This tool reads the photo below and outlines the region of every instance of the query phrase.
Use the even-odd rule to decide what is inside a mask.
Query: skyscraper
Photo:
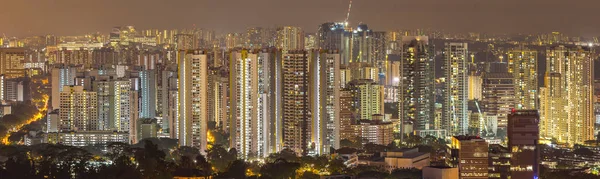
[[[181,50],[177,52],[178,76],[178,84],[179,88],[178,97],[179,102],[177,123],[176,126],[178,130],[177,135],[180,146],[188,146],[197,147],[202,153],[205,151],[207,142],[207,74],[207,55],[205,51],[199,50],[189,50],[185,51]]]
[[[283,55],[282,77],[283,95],[283,99],[282,103],[283,107],[283,147],[295,151],[296,153],[305,155],[308,154],[308,147],[311,134],[310,133],[310,128],[309,93],[309,53],[306,51],[291,51]]]
[[[518,109],[539,109],[538,100],[538,87],[537,64],[537,51],[528,49],[522,46],[520,48],[516,49],[509,50],[508,55],[508,72],[512,74],[514,79],[515,97],[516,102],[515,107]]]
[[[411,37],[403,37],[402,41],[403,45],[400,65],[401,71],[401,76],[399,88],[399,117],[402,124],[406,122],[414,122],[413,127],[417,134],[423,136],[427,135],[428,130],[436,130],[433,128],[434,122],[434,117],[433,113],[434,109],[434,73],[433,50],[426,36],[415,36]]]
[[[305,48],[304,42],[305,38],[304,37],[304,33],[301,28],[297,27],[287,26],[282,26],[284,27],[279,27],[277,30],[277,34],[276,47],[283,50],[284,53],[290,50],[301,50]]]
[[[507,116],[514,107],[515,102],[514,89],[514,80],[511,74],[507,73],[485,73],[483,77],[482,94],[481,108],[484,112],[484,118],[491,120],[497,120],[497,127],[504,130],[507,125]],[[497,134],[497,130],[488,128],[487,133],[489,136],[492,133]]]
[[[152,118],[156,117],[156,99],[157,95],[156,90],[157,86],[156,81],[156,72],[152,68],[148,70],[143,70],[139,72],[140,84],[141,103],[140,118]]]
[[[104,78],[94,81],[94,91],[97,95],[97,98],[99,130],[106,130],[122,132],[128,132],[130,128],[131,117],[130,104],[130,96],[131,82],[128,80],[118,80],[112,79],[107,76],[101,76]]]
[[[59,109],[60,105],[60,93],[62,90],[64,85],[65,86],[75,85],[76,69],[74,66],[69,66],[62,64],[58,64],[53,68],[52,69],[51,73],[52,81],[51,79],[52,85],[52,109]]]
[[[578,46],[574,47],[557,46],[546,50],[547,66],[545,85],[542,95],[542,136],[548,138],[556,138],[558,142],[572,144],[580,144],[587,140],[594,140],[594,121],[593,98],[594,89],[593,76],[594,72],[592,55],[593,51],[591,48]]]
[[[320,49],[339,50],[341,58],[341,64],[345,65],[349,64],[351,60],[352,50],[352,33],[346,30],[346,24],[342,23],[338,23],[328,22],[320,25],[317,33],[316,42],[316,47]]]
[[[510,174],[511,178],[539,178],[540,149],[538,148],[539,132],[539,116],[537,110],[513,110],[508,117],[508,126],[507,130],[508,142],[508,147],[511,151],[510,170]]]
[[[161,100],[162,100],[162,120],[164,121],[162,125],[163,132],[168,132],[170,137],[176,139],[178,138],[179,130],[178,122],[179,106],[179,101],[178,80],[177,75],[178,75],[176,66],[168,65],[170,66],[166,66],[162,72]]]
[[[96,92],[92,92],[84,91],[82,86],[64,86],[63,90],[60,94],[60,98],[59,125],[59,130],[64,131],[79,131],[98,130],[99,126],[97,109],[97,96]]]
[[[242,50],[230,53],[230,103],[231,107],[230,116],[230,133],[232,134],[230,138],[231,147],[236,148],[241,157],[246,158],[255,155],[261,157],[265,157],[269,154],[268,147],[270,137],[268,136],[272,131],[270,123],[269,103],[271,98],[276,96],[269,95],[269,85],[271,59],[276,57],[268,52]]]
[[[468,102],[468,60],[467,62],[468,54],[468,47],[467,43],[446,43],[444,51],[444,63],[445,77],[446,79],[444,91],[445,93],[443,107],[444,105],[443,122],[443,126],[447,126],[448,132],[452,135],[466,135],[468,132],[468,116],[467,112]]]
[[[351,62],[362,62],[370,64],[374,66],[383,65],[383,63],[386,59],[386,39],[385,32],[375,32],[368,28],[367,24],[359,24],[356,29],[352,31],[351,50]]]
[[[363,79],[361,80],[354,80],[348,83],[346,90],[352,91],[352,103],[357,109],[359,119],[363,119],[372,120],[374,115],[384,115],[384,86],[378,84],[372,80],[368,79]]]
[[[339,117],[340,107],[339,109],[340,71],[340,56],[337,50],[311,50],[309,60],[309,91],[310,99],[311,127],[310,131],[312,140],[311,148],[314,147],[311,152],[318,154],[325,154],[330,152],[330,148],[339,148],[339,143],[340,135],[339,131],[340,127]]]
[[[208,96],[209,103],[208,108],[209,121],[214,121],[216,126],[220,128],[225,131],[229,131],[229,102],[229,76],[228,71],[226,67],[220,67],[211,69],[209,76],[209,80],[208,89],[209,89]]]

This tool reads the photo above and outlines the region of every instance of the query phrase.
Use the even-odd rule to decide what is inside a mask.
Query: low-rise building
[[[429,167],[425,167],[422,169],[422,173],[423,179],[458,179],[458,168],[449,167],[441,166],[442,167],[434,166],[427,166]]]
[[[125,132],[101,131],[79,131],[75,132],[53,133],[51,134],[57,135],[57,139],[56,143],[71,146],[75,146],[79,147],[93,145],[98,145],[105,146],[109,143],[115,142],[119,142],[128,143],[129,141],[129,133]]]
[[[419,152],[418,148],[413,148],[409,149],[399,149],[386,152],[381,152],[381,156],[385,159],[386,168],[390,171],[396,169],[407,169],[414,168],[421,169],[426,166],[430,166],[430,153]]]

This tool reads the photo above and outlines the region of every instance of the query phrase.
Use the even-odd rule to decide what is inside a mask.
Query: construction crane
[[[351,10],[352,4],[352,0],[350,0],[349,3],[349,5],[346,20],[345,18],[345,22],[344,20],[346,27],[348,24],[348,22]]]

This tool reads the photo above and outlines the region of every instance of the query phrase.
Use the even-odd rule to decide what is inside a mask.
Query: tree
[[[298,162],[300,161],[295,152],[291,150],[286,148],[277,153],[270,154],[266,159],[266,162],[268,162],[272,163],[280,159],[282,159],[289,162]]]
[[[135,160],[138,161],[139,167],[140,167],[143,178],[153,179],[156,178],[170,178],[170,172],[168,171],[171,164],[168,163],[164,160],[166,155],[163,151],[159,150],[157,145],[152,142],[148,140],[144,142],[144,149],[138,149],[135,153]]]
[[[302,174],[301,179],[319,179],[320,177],[319,175],[309,171],[306,171]]]
[[[192,147],[188,146],[181,146],[171,153],[171,156],[175,161],[177,164],[182,157],[186,157],[189,159],[195,159],[199,154],[200,156],[200,150],[197,148]]]
[[[337,159],[334,159],[330,160],[328,165],[327,166],[327,170],[332,174],[342,174],[345,169],[346,171],[346,165],[345,165],[343,160],[339,159],[335,158]]]
[[[237,156],[237,152],[233,152],[235,149],[230,150],[229,152],[221,146],[220,145],[216,145],[211,148],[211,149],[207,150],[207,158],[209,163],[214,167],[216,173],[217,172],[221,172],[225,171],[232,162],[236,160]],[[232,156],[232,153],[236,153],[234,154]]]
[[[365,149],[367,153],[378,153],[383,152],[388,150],[387,146],[375,144],[373,143],[367,143],[366,145],[365,143],[364,149]]]
[[[383,178],[387,176],[387,170],[386,170],[383,168],[377,166],[359,165],[358,166],[351,168],[348,169],[345,173],[350,175],[357,176],[360,178],[363,177],[368,176],[372,176],[378,178]],[[385,176],[382,175],[386,174],[385,175]]]
[[[247,164],[242,160],[235,160],[228,166],[227,170],[219,174],[217,178],[228,178],[241,179],[245,179],[246,177]]]
[[[107,152],[106,156],[110,158],[112,160],[114,160],[118,157],[128,155],[126,156],[131,156],[133,155],[129,144],[124,143],[120,142],[112,142],[107,145]]]
[[[300,168],[300,164],[298,163],[293,162],[289,162],[283,159],[279,159],[273,162],[269,162],[264,165],[263,166],[260,171],[261,175],[266,177],[267,178],[276,179],[280,179],[295,178],[297,169]]]

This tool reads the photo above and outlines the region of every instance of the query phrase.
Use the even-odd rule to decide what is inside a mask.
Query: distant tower
[[[207,74],[207,54],[201,50],[188,50],[186,51],[180,50],[177,55],[178,69],[178,87],[179,110],[177,124],[179,144],[182,146],[189,146],[199,148],[201,153],[205,153],[207,142]]]
[[[446,43],[444,51],[444,67],[445,73],[444,73],[446,80],[444,91],[445,92],[444,101],[443,126],[448,126],[447,131],[453,135],[466,135],[469,133],[468,126],[468,116],[467,112],[468,100],[468,47],[467,43]]]
[[[141,103],[140,118],[152,118],[156,117],[156,96],[157,98],[156,90],[157,86],[156,81],[156,71],[152,69],[150,70],[144,70],[140,71],[140,83],[141,99]]]
[[[413,122],[414,129],[418,135],[426,136],[430,130],[434,130],[434,81],[435,74],[434,73],[433,49],[428,41],[428,37],[424,36],[414,36],[412,37],[403,37],[403,44],[400,68],[401,68],[401,77],[399,85],[399,117],[402,124],[408,122]],[[409,131],[401,131],[404,133]]]
[[[551,138],[555,138],[558,142],[572,144],[581,144],[585,141],[594,139],[594,116],[593,97],[594,89],[593,76],[594,72],[593,61],[593,51],[591,48],[578,46],[569,48],[564,46],[558,46],[547,50],[546,54],[547,62],[545,86],[542,91],[541,109],[542,137]]]
[[[51,73],[52,81],[51,79],[52,85],[52,109],[59,109],[60,107],[60,102],[59,97],[62,90],[64,86],[66,86],[75,85],[76,69],[75,67],[69,66],[62,64],[58,64],[53,68],[52,69]]]
[[[288,26],[284,26],[277,29],[277,36],[276,47],[282,50],[284,53],[290,50],[300,50],[304,49],[304,33],[301,28],[297,27]]]
[[[538,100],[538,92],[537,59],[537,51],[528,49],[522,46],[517,49],[513,49],[508,52],[508,72],[512,74],[515,81],[514,82],[516,101],[515,108],[520,109],[539,109]]]

